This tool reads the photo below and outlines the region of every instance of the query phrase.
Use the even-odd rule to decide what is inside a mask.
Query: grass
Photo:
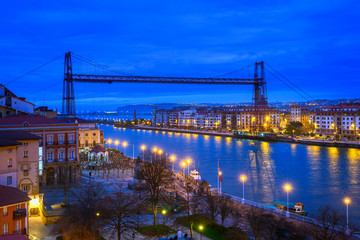
[[[159,236],[167,234],[171,234],[176,233],[176,231],[169,227],[165,225],[161,224],[160,225],[156,225],[155,229],[152,225],[150,226],[145,226],[137,228],[135,230],[144,235],[151,236]]]
[[[231,230],[224,227],[223,227],[205,216],[201,215],[192,215],[194,216],[189,216],[194,219],[193,220],[194,224],[193,225],[193,230],[211,239],[221,240],[236,239],[248,239],[246,235],[243,233],[234,229]],[[190,228],[189,222],[188,220],[188,216],[182,216],[176,218],[177,222],[182,225],[188,228]],[[199,226],[203,226],[203,230],[200,230]]]

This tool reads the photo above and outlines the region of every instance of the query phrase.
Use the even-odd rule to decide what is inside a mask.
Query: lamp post
[[[117,139],[114,143],[115,143],[116,147],[117,151],[118,150],[118,146],[119,142]]]
[[[188,168],[188,176],[189,174],[189,168],[190,164],[192,161],[189,157],[186,161]]]
[[[292,188],[290,184],[286,184],[284,187],[285,192],[286,190],[287,196],[287,208],[286,217],[290,217],[289,208],[289,191],[291,191],[291,187]]]
[[[124,157],[125,155],[126,146],[129,144],[126,142],[127,141],[123,142],[124,152]]]
[[[204,228],[202,224],[201,226],[200,224],[199,229],[201,233],[200,234],[200,239],[202,240],[202,232]]]
[[[350,232],[349,227],[348,212],[348,208],[351,201],[350,198],[346,197],[344,200],[344,201],[346,205],[346,234],[350,235],[349,234],[349,230]]]
[[[247,179],[245,175],[241,175],[240,180],[242,181],[243,189],[243,195],[242,202],[243,204],[245,199],[244,196],[244,184],[246,180]]]
[[[153,151],[155,154],[155,160],[156,158],[156,153],[158,149],[155,147],[154,146]]]
[[[183,169],[183,173],[185,178],[185,171],[186,163],[184,160],[181,164],[181,165]]]
[[[133,145],[133,162],[134,160],[134,143]]]
[[[112,140],[110,139],[108,139],[108,144],[110,149],[111,147]]]
[[[143,153],[143,160],[146,160],[144,159],[145,157],[145,151],[146,147],[147,146],[143,145],[142,144],[141,149]]]
[[[158,151],[158,154],[161,160],[161,156],[163,152],[160,148]]]
[[[174,163],[176,158],[173,154],[172,156],[171,154],[170,159],[172,162],[172,170],[174,173]]]

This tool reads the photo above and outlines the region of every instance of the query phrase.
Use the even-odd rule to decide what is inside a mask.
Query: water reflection
[[[343,211],[342,197],[346,195],[351,197],[354,206],[360,204],[360,149],[330,148],[306,145],[299,145],[284,143],[273,143],[234,139],[227,137],[215,137],[207,135],[198,135],[174,133],[158,134],[154,131],[146,130],[141,131],[126,129],[115,129],[111,126],[102,125],[106,139],[126,140],[130,144],[135,144],[135,155],[140,154],[140,145],[157,146],[168,153],[175,154],[179,161],[191,157],[195,163],[200,166],[200,175],[216,188],[217,178],[217,161],[220,162],[224,178],[223,191],[242,197],[242,186],[238,176],[245,173],[248,177],[246,184],[246,198],[265,203],[275,200],[286,200],[286,196],[283,190],[283,186],[286,181],[290,183],[295,187],[291,193],[291,200],[305,203],[305,208],[311,212],[315,211],[320,206],[329,205]],[[353,207],[350,215],[351,219],[356,220],[360,225],[360,208]],[[175,165],[176,170],[182,170],[177,161]]]

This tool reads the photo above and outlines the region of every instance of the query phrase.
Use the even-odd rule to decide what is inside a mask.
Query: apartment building
[[[99,146],[103,147],[104,145],[104,135],[103,130],[100,129],[96,123],[88,121],[83,119],[77,118],[60,118],[57,120],[59,120],[66,123],[71,123],[78,124],[79,128],[79,151],[82,152],[87,152],[92,148],[99,145]]]
[[[0,118],[1,118],[12,115],[19,114],[32,114],[34,111],[34,104],[27,101],[26,100],[25,98],[16,96],[16,95],[7,88],[4,85],[0,84]]]
[[[338,135],[342,138],[345,137],[349,140],[354,140],[359,137],[360,123],[360,103],[350,103],[348,104],[344,104],[327,106],[318,108],[313,111],[310,117],[310,122],[314,123],[315,127],[315,133],[330,136]]]
[[[12,234],[16,234],[29,235],[29,223],[28,219],[29,213],[29,207],[28,209],[30,199],[27,194],[16,188],[5,186],[0,185],[0,238],[5,238],[5,236]],[[23,239],[21,238],[15,238],[16,235],[12,235],[13,239]]]
[[[79,177],[79,165],[78,161],[79,155],[79,128],[78,123],[67,122],[63,122],[57,119],[52,119],[37,115],[16,115],[0,119],[0,131],[24,131],[36,135],[40,137],[38,146],[39,156],[38,162],[40,179],[39,184],[43,186],[56,184],[65,182],[66,180],[68,183],[77,182]]]

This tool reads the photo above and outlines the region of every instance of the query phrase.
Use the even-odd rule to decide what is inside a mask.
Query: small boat
[[[298,202],[299,203],[289,203],[289,212],[292,212],[300,215],[307,216],[308,212],[307,213],[304,209],[304,205],[303,204]],[[287,203],[285,202],[278,201],[274,201],[269,204],[276,206],[279,209],[286,211],[287,209]],[[294,207],[291,207],[292,206]]]
[[[194,178],[195,181],[201,181],[202,180],[200,175],[198,171],[194,169],[194,171],[193,169],[190,173],[190,176]]]

